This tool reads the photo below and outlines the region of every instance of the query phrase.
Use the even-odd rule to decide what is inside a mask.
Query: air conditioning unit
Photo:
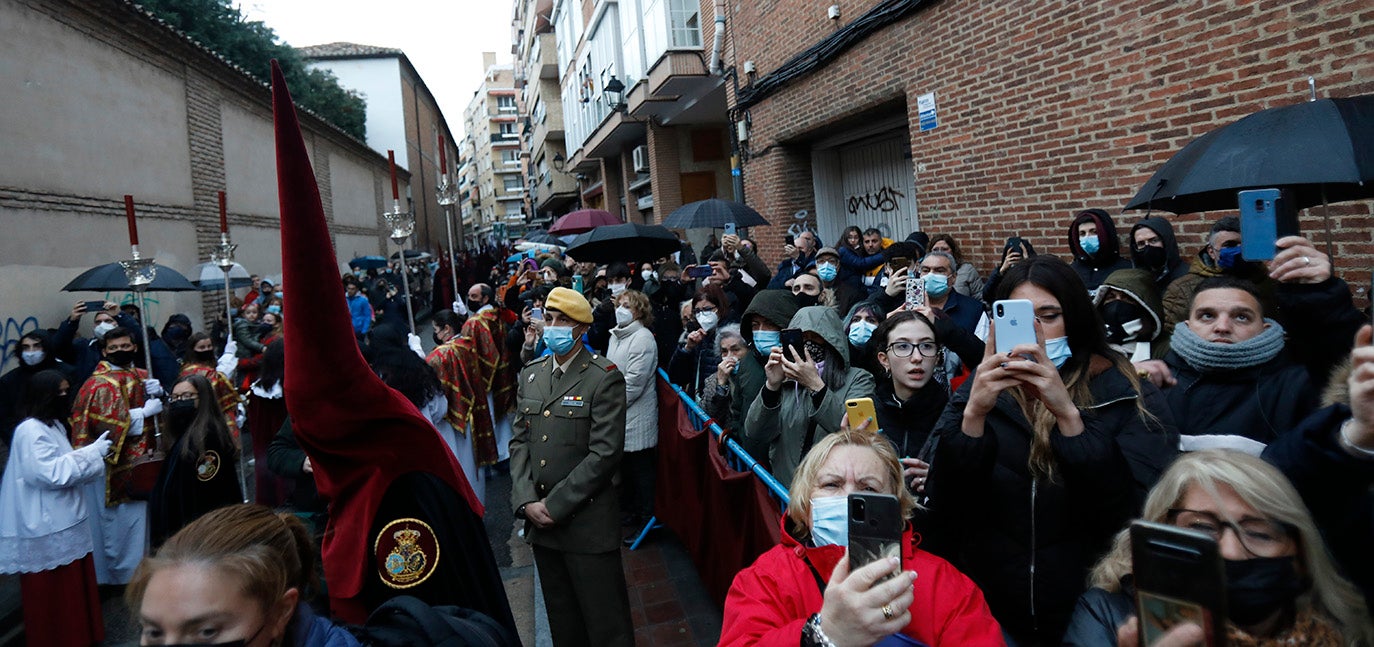
[[[649,152],[646,145],[641,145],[632,150],[633,167],[634,171],[638,173],[642,172],[646,173],[650,171]]]

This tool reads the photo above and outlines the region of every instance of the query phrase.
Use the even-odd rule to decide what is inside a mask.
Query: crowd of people
[[[260,279],[234,305],[235,318],[195,332],[188,317],[173,314],[159,334],[131,307],[78,305],[54,330],[28,333],[14,352],[20,365],[0,378],[0,427],[11,450],[0,493],[0,572],[21,572],[26,622],[32,644],[96,644],[102,640],[99,585],[122,586],[145,627],[145,644],[266,637],[293,645],[350,644],[328,617],[355,625],[400,590],[430,603],[469,606],[514,629],[503,593],[492,594],[486,539],[436,524],[433,510],[509,504],[533,549],[555,645],[631,645],[635,639],[621,553],[654,514],[661,370],[791,492],[780,544],[738,575],[726,601],[721,644],[1134,645],[1137,632],[1129,523],[1141,519],[1208,532],[1225,557],[1230,641],[1237,645],[1374,645],[1368,602],[1374,598],[1374,358],[1370,326],[1327,256],[1301,236],[1279,239],[1273,261],[1245,260],[1236,216],[1215,220],[1203,248],[1185,259],[1169,220],[1150,216],[1132,224],[1123,243],[1110,213],[1092,208],[1072,215],[1063,242],[1010,236],[987,274],[968,259],[956,237],[915,231],[901,240],[851,226],[829,247],[810,229],[789,237],[772,269],[748,235],[713,236],[698,258],[689,247],[663,258],[588,262],[555,250],[464,256],[457,290],[438,272],[434,312],[423,332],[435,345],[425,353],[389,273],[348,273],[339,278],[354,340],[371,371],[437,432],[469,490],[402,475],[405,491],[425,529],[396,531],[370,511],[358,521],[325,493],[350,492],[344,465],[363,449],[322,446],[316,411],[287,409],[287,363],[282,286]],[[894,495],[907,522],[899,558],[849,569],[844,498],[855,491]],[[199,589],[217,568],[243,582],[250,613],[211,636],[191,635],[159,599],[215,595]],[[1030,301],[1037,341],[998,351],[991,306],[1006,299]],[[340,545],[350,534],[395,545],[385,568],[340,580],[330,560],[375,549]],[[407,561],[431,540],[435,558],[456,536],[480,543],[458,571]],[[497,472],[511,475],[511,501],[487,501],[485,482]],[[866,397],[875,405],[873,418],[851,429],[845,402]],[[1194,645],[1201,629],[1182,625],[1167,639]],[[394,510],[400,490],[389,483],[376,505]],[[322,539],[325,583],[312,579]],[[92,337],[78,336],[84,316],[94,315]],[[1036,249],[1067,248],[1068,262]]]

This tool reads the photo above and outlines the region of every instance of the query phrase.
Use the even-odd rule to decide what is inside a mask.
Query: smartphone
[[[784,237],[784,241],[785,245],[790,245],[795,246],[795,236],[789,234]]]
[[[583,293],[583,277],[579,274],[574,274],[572,278],[572,283],[573,289],[579,293]]]
[[[1242,257],[1247,260],[1272,260],[1277,252],[1276,241],[1282,237],[1299,234],[1296,211],[1292,207],[1291,196],[1279,189],[1260,189],[1237,192],[1241,223],[1241,237]]]
[[[1009,353],[1015,346],[1025,344],[1036,344],[1034,308],[1031,301],[1023,299],[1000,300],[993,303],[993,327],[996,340],[996,353]]]
[[[845,401],[846,413],[849,429],[856,430],[868,419],[873,419],[866,431],[877,433],[878,431],[875,407],[871,398],[856,398]]]
[[[804,350],[804,341],[802,330],[794,328],[792,329],[784,329],[779,334],[780,345],[783,347],[785,354],[789,356],[792,361],[799,361],[805,359]]]
[[[530,317],[531,321],[542,321],[544,317],[544,313],[542,308],[538,307],[531,307]]]
[[[730,223],[725,223],[723,227],[724,229],[724,235],[736,235],[736,224],[732,222]]]
[[[901,539],[904,526],[897,497],[893,495],[873,493],[853,493],[848,496],[848,546],[851,572],[877,561],[895,557],[901,559]],[[900,572],[899,568],[880,578],[879,582],[893,578]]]
[[[89,300],[84,302],[84,308],[87,313],[97,313],[104,310],[105,302],[101,300]]]
[[[907,304],[914,308],[926,305],[926,295],[924,287],[924,282],[917,269],[913,267],[909,269],[909,274],[906,283],[906,292],[905,299]]]
[[[686,273],[689,278],[699,279],[711,276],[714,272],[713,268],[709,265],[699,265],[689,269]]]
[[[1136,601],[1140,630],[1140,647],[1148,647],[1156,642],[1170,629],[1185,622],[1195,623],[1203,629],[1208,647],[1226,645],[1226,622],[1225,571],[1216,540],[1203,533],[1174,526],[1137,521],[1130,526],[1133,580],[1137,591]]]

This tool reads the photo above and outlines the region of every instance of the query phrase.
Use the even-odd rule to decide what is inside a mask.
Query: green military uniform
[[[527,525],[543,590],[554,644],[605,647],[634,644],[627,589],[620,555],[619,507],[616,482],[624,445],[626,402],[625,378],[612,362],[579,346],[561,376],[555,377],[556,359],[547,355],[528,364],[519,375],[514,435],[510,443],[513,505],[520,519],[527,504],[543,500],[555,525],[542,529]]]

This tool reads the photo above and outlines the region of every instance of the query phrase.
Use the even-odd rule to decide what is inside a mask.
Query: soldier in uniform
[[[556,645],[610,647],[635,644],[620,550],[619,513],[616,478],[623,451],[626,407],[625,379],[613,363],[583,347],[579,341],[593,320],[590,304],[580,293],[561,287],[553,289],[546,300],[543,338],[551,353],[528,364],[520,374],[513,438],[510,443],[513,498],[516,517],[526,519],[527,540],[531,542],[546,604],[553,641]]]

